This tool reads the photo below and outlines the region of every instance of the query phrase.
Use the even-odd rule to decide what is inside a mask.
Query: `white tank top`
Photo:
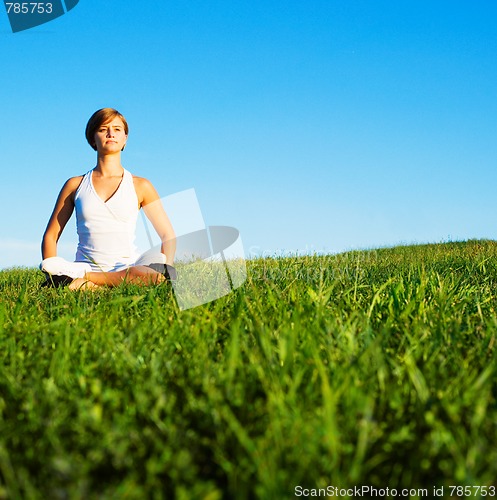
[[[134,263],[139,255],[134,243],[137,218],[139,212],[137,195],[134,187],[132,174],[125,169],[122,180],[116,192],[105,203],[100,197],[93,186],[92,177],[93,168],[84,175],[83,179],[76,191],[74,200],[76,215],[77,232],[79,239],[75,262],[88,262],[94,271],[114,271],[122,269]]]

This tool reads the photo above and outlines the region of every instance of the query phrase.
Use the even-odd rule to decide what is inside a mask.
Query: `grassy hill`
[[[490,240],[402,247],[325,256],[249,260],[247,283],[229,296],[197,308],[180,312],[168,286],[145,289],[133,285],[84,293],[39,288],[40,272],[22,269],[0,272],[0,498],[207,498],[292,498],[318,488],[363,486],[400,489],[443,487],[446,499],[452,486],[493,485],[497,478],[497,374],[496,356],[497,310],[497,243]]]

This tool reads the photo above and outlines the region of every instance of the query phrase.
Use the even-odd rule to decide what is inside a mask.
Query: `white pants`
[[[60,257],[52,257],[43,260],[39,267],[43,271],[55,276],[68,276],[72,278],[84,277],[86,272],[112,272],[124,270],[128,268],[141,265],[160,264],[166,264],[166,256],[160,252],[159,247],[154,247],[141,255],[135,260],[129,263],[119,263],[112,268],[104,269],[97,264],[85,262],[71,262]]]

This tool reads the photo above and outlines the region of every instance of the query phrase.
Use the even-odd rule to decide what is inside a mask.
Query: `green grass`
[[[84,293],[38,288],[43,276],[35,270],[18,269],[0,272],[0,498],[130,498],[208,498],[293,498],[297,484],[305,488],[350,487],[358,485],[395,488],[496,484],[497,474],[497,391],[496,338],[497,328],[497,243],[488,240],[345,253],[341,255],[249,260],[247,283],[230,295],[195,309],[179,311],[167,286],[145,289],[133,285]]]

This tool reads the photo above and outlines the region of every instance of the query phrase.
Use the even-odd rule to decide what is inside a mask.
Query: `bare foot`
[[[100,288],[100,286],[92,282],[87,280],[84,278],[76,278],[69,284],[68,288],[71,290],[84,290]]]

